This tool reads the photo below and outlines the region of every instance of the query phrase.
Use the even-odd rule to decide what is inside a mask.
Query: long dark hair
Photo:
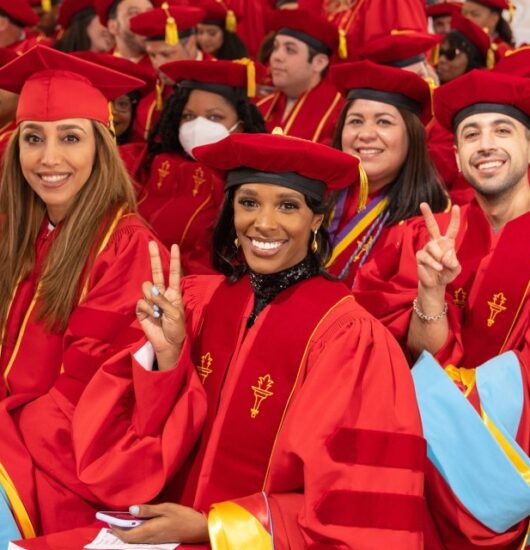
[[[227,31],[223,24],[215,21],[204,21],[203,24],[208,25],[214,25],[220,28],[223,34],[223,41],[221,47],[212,54],[219,60],[234,60],[248,57],[248,50],[246,46],[239,36],[235,33]]]
[[[138,104],[140,100],[141,94],[137,89],[132,91],[125,94],[130,98],[131,102],[131,120],[127,129],[120,136],[116,137],[117,144],[122,145],[128,143],[131,137],[137,110]]]
[[[212,263],[215,269],[233,281],[239,279],[247,270],[247,266],[235,242],[236,236],[234,221],[234,202],[235,192],[237,188],[233,187],[226,192],[223,204],[214,228],[213,237]],[[325,267],[331,255],[332,247],[328,227],[334,204],[333,196],[320,201],[304,195],[307,206],[316,214],[322,214],[324,218],[316,237],[318,245],[317,253],[311,250],[311,243],[313,239],[312,233],[308,243],[308,254],[315,271],[329,278],[333,278],[326,273]]]
[[[65,30],[62,36],[54,43],[54,48],[60,51],[67,53],[78,51],[89,51],[91,47],[91,41],[87,33],[87,28],[97,13],[94,8],[88,7],[75,14],[69,25]]]
[[[419,207],[421,202],[428,202],[433,212],[439,212],[445,210],[448,205],[448,196],[443,186],[442,181],[428,153],[425,128],[418,117],[410,111],[397,108],[404,121],[409,140],[409,146],[406,158],[396,179],[390,188],[389,193],[388,217],[385,225],[389,226],[421,214]],[[332,146],[337,149],[342,150],[342,134],[347,113],[354,100],[350,100],[345,104],[337,123]]]
[[[148,150],[152,155],[164,152],[169,152],[185,154],[179,139],[179,125],[184,109],[192,90],[176,86],[173,92],[166,102],[159,119],[150,133],[148,140]],[[243,90],[235,89],[232,95],[222,95],[235,109],[242,124],[243,132],[248,133],[266,133],[265,123],[260,112],[254,104],[250,102]]]
[[[489,8],[491,9],[499,14],[499,19],[495,28],[496,33],[503,41],[507,43],[511,46],[515,46],[515,42],[512,29],[509,23],[502,16],[502,10],[494,8]]]

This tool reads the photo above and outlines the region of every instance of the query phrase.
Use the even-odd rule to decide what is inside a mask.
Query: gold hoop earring
[[[318,252],[319,246],[317,239],[318,229],[315,229],[313,233],[313,238],[312,242],[311,247],[312,252],[315,254]]]
[[[234,245],[236,249],[238,249],[240,245],[238,237],[237,236],[234,240]]]

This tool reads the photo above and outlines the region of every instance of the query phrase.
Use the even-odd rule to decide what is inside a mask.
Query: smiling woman
[[[0,480],[19,529],[24,536],[60,529],[66,508],[71,525],[86,523],[93,510],[78,482],[73,461],[70,424],[78,398],[87,382],[119,341],[123,345],[136,340],[135,305],[138,285],[148,276],[147,242],[154,237],[137,216],[133,186],[121,162],[109,126],[109,101],[143,84],[137,79],[45,47],[37,47],[0,69],[0,87],[21,94],[16,117],[17,125],[4,156],[0,193],[0,422],[2,433],[0,444]]]
[[[138,318],[149,342],[134,354],[129,351],[114,358],[93,378],[79,405],[79,414],[97,397],[103,407],[89,416],[78,414],[76,449],[81,480],[93,490],[105,491],[118,507],[131,505],[130,512],[146,520],[134,530],[113,529],[124,541],[132,543],[210,542],[213,548],[290,548],[296,550],[315,546],[349,548],[422,548],[422,465],[425,451],[408,369],[399,348],[378,322],[357,304],[344,284],[330,279],[322,269],[329,250],[326,229],[330,192],[359,182],[358,159],[322,145],[286,136],[239,133],[192,151],[204,165],[224,175],[225,203],[215,231],[214,253],[220,274],[186,277],[181,286],[178,247],[173,247],[169,281],[160,273],[157,246],[151,245],[153,276],[143,287],[144,298],[138,303]],[[195,408],[194,423],[183,424],[180,416],[188,407],[189,390],[176,381],[191,374],[202,387],[202,405]],[[158,496],[163,487],[171,503],[141,506]],[[155,351],[159,372],[150,372],[149,348]],[[147,476],[139,464],[151,464]],[[156,414],[148,412],[156,399]]]

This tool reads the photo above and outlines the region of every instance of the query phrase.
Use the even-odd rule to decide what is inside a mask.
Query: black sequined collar
[[[254,293],[254,307],[247,323],[248,327],[252,326],[260,312],[282,291],[296,283],[310,278],[318,273],[314,260],[308,256],[296,265],[276,273],[268,274],[260,274],[249,270],[249,277]]]

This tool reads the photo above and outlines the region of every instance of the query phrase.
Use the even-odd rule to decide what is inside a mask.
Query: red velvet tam
[[[193,33],[198,23],[202,21],[204,17],[204,10],[189,6],[169,5],[165,2],[160,8],[156,8],[139,14],[130,19],[130,28],[133,33],[146,37],[151,40],[164,40],[169,44],[175,45],[179,43],[179,38],[185,38]]]
[[[530,78],[530,46],[522,46],[520,48],[508,51],[505,56],[498,61],[492,70],[498,72],[509,74],[522,77]]]
[[[221,0],[195,0],[193,4],[196,7],[203,9],[205,13],[202,23],[207,24],[216,24],[221,26],[229,32],[235,33],[237,30],[237,22],[241,19],[235,12],[227,7],[226,3]]]
[[[0,11],[5,13],[14,23],[21,27],[30,27],[35,25],[39,22],[39,18],[33,10],[27,0],[0,0]]]
[[[426,7],[426,12],[427,16],[434,18],[446,16],[450,16],[461,13],[462,3],[458,2],[440,2],[442,3],[433,4]]]
[[[87,51],[82,51],[71,54],[76,57],[96,64],[135,78],[144,83],[136,88],[142,95],[149,93],[153,88],[156,82],[156,74],[142,65],[131,61],[122,57],[118,57],[108,53],[104,53]],[[134,89],[132,87],[130,91]]]
[[[109,12],[114,3],[115,0],[95,0],[94,5],[97,13],[102,24],[102,25],[106,26],[108,22],[108,18]]]
[[[435,115],[440,124],[450,131],[455,131],[460,123],[469,116],[481,113],[498,113],[510,116],[530,128],[530,81],[524,78],[492,71],[480,70],[472,70],[472,71],[439,87],[434,93],[434,109]]]
[[[249,60],[238,60],[234,61],[218,60],[205,60],[201,61],[183,60],[164,64],[160,69],[174,82],[179,84],[181,88],[200,89],[220,94],[232,96],[235,89],[244,89],[248,97],[254,97],[256,90],[256,82],[260,82],[266,74],[266,68]]]
[[[362,99],[377,101],[390,104],[398,108],[410,111],[417,115],[424,124],[428,123],[432,117],[430,88],[428,83],[415,73],[394,67],[380,65],[366,60],[332,66],[330,72],[331,77],[335,83],[346,95],[347,100]]]
[[[16,123],[29,120],[36,121],[52,121],[70,118],[85,118],[109,124],[109,101],[143,85],[143,81],[42,45],[37,45],[26,53],[10,62],[0,69],[0,89],[5,89],[20,94],[16,118]]]
[[[339,32],[335,26],[329,22],[323,17],[310,11],[299,9],[292,10],[275,10],[270,19],[270,30],[274,30],[277,34],[290,36],[302,41],[319,52],[329,55],[335,51],[339,45]]]
[[[486,60],[488,57],[488,52],[491,47],[491,39],[488,33],[486,32],[479,26],[469,19],[458,14],[452,17],[451,22],[451,26],[452,30],[458,31],[468,39],[471,43],[477,47]]]
[[[80,12],[87,9],[91,8],[95,10],[94,0],[64,0],[60,6],[59,11],[58,24],[64,29],[70,25],[72,18]]]
[[[513,6],[509,0],[471,0],[474,2],[485,6],[494,9],[496,9],[505,10],[503,9],[512,10]]]
[[[273,134],[257,134],[235,133],[219,142],[194,148],[193,155],[198,161],[215,170],[226,173],[225,190],[246,183],[268,183],[288,187],[321,201],[326,192],[345,188],[359,183],[359,159],[355,157],[321,144],[298,138]]]
[[[361,48],[357,49],[355,53],[352,57],[355,60],[369,60],[375,63],[397,67],[405,67],[412,64],[426,59],[425,53],[433,48],[443,40],[442,35],[406,30],[393,30],[391,34],[373,39]]]

